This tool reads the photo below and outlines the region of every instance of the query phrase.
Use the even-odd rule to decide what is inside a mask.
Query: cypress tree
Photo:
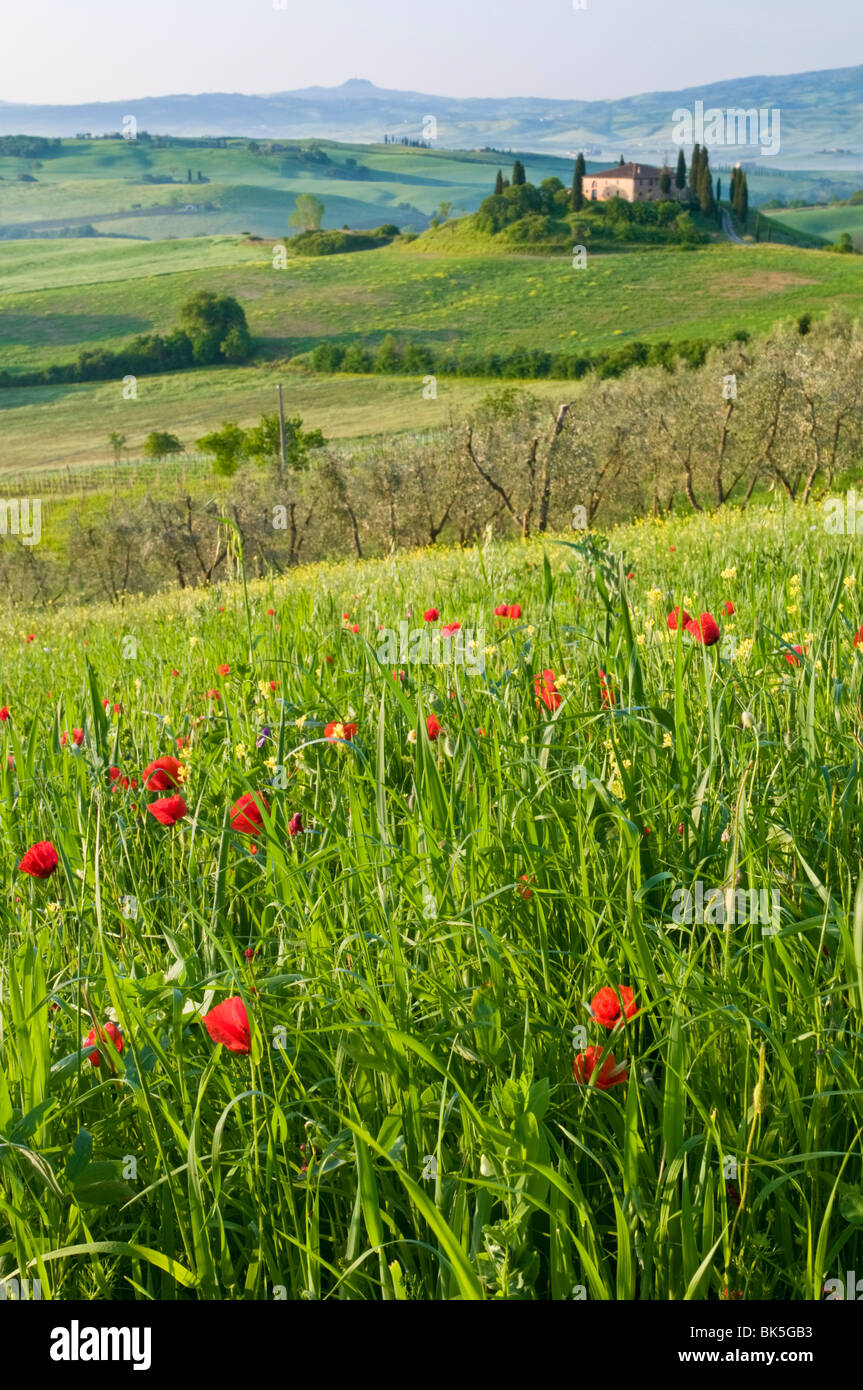
[[[523,186],[526,182],[526,175],[524,165],[520,160],[516,159],[513,166],[512,177],[512,186]]]
[[[741,171],[741,191],[740,195],[741,211],[741,219],[745,229],[748,219],[748,187],[747,178],[745,172]]]
[[[659,180],[659,190],[664,199],[669,197],[671,186],[671,176],[670,171],[667,166],[662,169]]]
[[[705,147],[701,152],[699,164],[698,187],[698,198],[702,212],[706,215],[712,213],[714,206],[712,176],[709,166],[709,153]]]
[[[571,197],[571,206],[573,211],[579,211],[583,204],[583,180],[586,168],[583,152],[579,152],[575,165]]]
[[[686,186],[687,168],[682,147],[679,151],[675,179],[675,185],[678,190],[682,191]]]
[[[501,169],[497,170],[497,175],[494,192],[496,196],[503,193],[503,177]]]
[[[717,177],[716,194],[716,200],[718,204],[721,203],[722,191],[722,181],[721,177]]]
[[[619,160],[619,167],[624,165],[625,163],[624,157],[621,153]]]
[[[699,144],[695,143],[690,164],[689,177],[690,200],[697,198],[701,164],[701,148]]]

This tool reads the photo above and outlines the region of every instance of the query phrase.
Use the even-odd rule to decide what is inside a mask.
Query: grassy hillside
[[[317,376],[287,372],[282,368],[239,369],[227,367],[139,380],[137,401],[123,400],[119,383],[98,383],[0,391],[0,428],[4,437],[0,473],[65,465],[103,465],[111,460],[108,435],[115,430],[126,435],[132,457],[138,455],[147,433],[157,428],[175,433],[188,450],[194,450],[194,440],[227,418],[247,427],[277,407],[276,384],[283,382],[286,411],[301,414],[307,426],[321,429],[327,439],[347,439],[445,427],[451,414],[460,415],[487,393],[491,384],[476,380],[440,379],[437,400],[424,399],[421,379],[384,376]],[[572,394],[572,383],[534,382],[530,390],[556,403]]]
[[[91,141],[66,140],[39,164],[29,158],[0,155],[0,238],[90,226],[101,234],[149,240],[246,233],[268,237],[289,235],[289,219],[299,193],[312,193],[325,204],[324,227],[371,228],[387,220],[421,231],[442,201],[451,203],[456,213],[473,211],[492,188],[498,166],[508,171],[513,156],[481,150],[448,150],[332,142],[278,141],[274,152],[265,142],[255,154],[245,139],[226,140],[223,149],[177,142],[166,148],[123,139]],[[766,162],[748,172],[751,205],[778,196],[816,200],[851,195],[861,181],[824,171],[779,169]],[[568,155],[531,153],[522,155],[530,182],[556,175],[569,187],[574,162]],[[728,189],[731,169],[722,167],[722,151],[716,151],[716,169]],[[588,161],[589,172],[606,166],[606,159]],[[36,182],[20,182],[20,174],[29,174]],[[172,179],[176,182],[152,183],[147,179]]]
[[[50,288],[38,289],[38,250],[26,244],[0,246],[0,267],[11,266],[0,293],[0,368],[23,370],[73,360],[81,347],[117,347],[136,333],[173,327],[181,300],[201,288],[234,294],[245,306],[251,331],[265,356],[287,356],[306,351],[323,339],[377,343],[388,332],[439,347],[457,344],[479,351],[537,347],[548,350],[606,347],[634,337],[650,340],[729,336],[740,327],[755,332],[782,317],[809,309],[818,312],[840,299],[850,309],[863,303],[863,276],[857,263],[825,254],[765,245],[749,250],[726,244],[685,252],[675,248],[589,256],[586,269],[574,270],[570,257],[438,256],[402,247],[308,260],[290,259],[285,269],[273,269],[271,248],[217,240],[149,247],[120,243],[84,243],[47,251]]]
[[[763,511],[638,526],[614,536],[601,593],[589,563],[551,540],[300,571],[280,580],[177,593],[112,609],[1,614],[0,836],[5,892],[0,900],[0,1125],[15,1153],[0,1169],[0,1198],[15,1226],[0,1272],[40,1278],[43,1299],[288,1299],[808,1301],[859,1264],[863,996],[858,904],[863,815],[858,736],[863,658],[851,642],[862,616],[851,543],[815,527],[808,511]],[[414,627],[430,604],[479,643],[479,668],[389,656],[380,628]],[[720,641],[709,647],[666,627],[667,611],[682,603],[720,616]],[[41,841],[55,850],[48,877],[26,878],[27,849]],[[141,782],[154,759],[176,758],[153,786]],[[501,601],[522,606],[515,621],[492,616]]]
[[[38,167],[31,159],[0,155],[0,236],[30,228],[35,232],[87,223],[101,233],[151,239],[247,232],[270,237],[289,235],[289,219],[299,193],[314,194],[325,204],[323,226],[369,228],[394,219],[401,226],[421,230],[442,201],[471,212],[492,188],[497,167],[512,162],[510,157],[474,151],[444,151],[402,147],[278,141],[278,151],[253,153],[245,140],[228,141],[222,149],[173,144],[167,148],[122,140],[66,141]],[[552,174],[570,182],[573,161],[549,155],[527,156],[528,174],[538,182]],[[19,174],[29,172],[36,182],[19,182]],[[147,178],[172,179],[177,182],[149,183]],[[199,170],[207,182],[197,182]]]
[[[771,214],[789,226],[806,232],[824,237],[831,243],[837,242],[844,231],[849,233],[857,250],[863,250],[863,205],[850,206],[837,204],[821,208],[783,209]]]
[[[741,329],[756,333],[779,319],[840,304],[853,311],[863,307],[863,274],[856,259],[766,245],[747,249],[725,244],[685,251],[664,248],[590,256],[586,270],[574,270],[569,257],[446,255],[396,245],[377,251],[309,260],[291,259],[284,270],[273,269],[271,246],[225,237],[164,243],[100,242],[22,242],[0,245],[0,368],[20,371],[73,360],[81,347],[118,347],[138,332],[170,330],[182,299],[201,288],[229,291],[242,301],[263,357],[283,361],[324,341],[379,343],[388,331],[445,352],[449,345],[503,352],[525,347],[581,352],[642,340],[725,339]],[[170,428],[187,443],[226,416],[248,423],[272,403],[275,381],[286,378],[284,367],[263,362],[246,368],[215,369],[139,380],[138,401],[123,401],[119,382],[0,391],[5,468],[104,460],[107,432],[120,429],[135,449],[152,428]],[[443,424],[449,410],[477,397],[483,386],[440,379],[438,401],[423,400],[420,378],[334,378],[290,375],[289,400],[332,438]],[[450,234],[445,227],[436,237],[444,246]]]

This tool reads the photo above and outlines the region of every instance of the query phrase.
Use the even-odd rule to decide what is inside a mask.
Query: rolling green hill
[[[772,214],[790,227],[824,237],[834,244],[845,231],[849,233],[856,248],[863,251],[863,205],[832,204],[826,207],[810,207],[799,209],[781,209]]]
[[[454,211],[472,211],[492,188],[498,166],[511,164],[511,157],[488,152],[428,150],[397,146],[338,145],[331,142],[278,142],[274,150],[242,139],[199,145],[177,141],[166,145],[120,140],[64,140],[52,155],[39,160],[0,155],[0,236],[46,233],[87,224],[100,233],[150,239],[248,232],[264,236],[286,236],[298,193],[312,194],[325,203],[323,226],[368,228],[393,219],[403,227],[421,231],[442,202],[452,203]],[[548,155],[528,156],[528,176],[538,181],[554,174],[569,183],[573,161]],[[36,181],[21,182],[22,172]]]
[[[134,449],[152,428],[175,428],[186,444],[225,417],[249,423],[272,404],[276,380],[289,380],[290,403],[329,436],[351,437],[445,423],[449,411],[482,394],[482,384],[441,378],[437,402],[423,401],[420,377],[327,377],[285,370],[288,359],[328,340],[377,345],[389,331],[402,341],[427,344],[445,356],[448,347],[500,352],[534,348],[581,353],[642,340],[726,339],[742,328],[756,334],[782,318],[826,311],[836,303],[856,312],[863,308],[863,265],[858,259],[787,247],[714,245],[687,252],[673,247],[589,256],[587,269],[574,271],[569,257],[418,254],[403,244],[351,255],[289,260],[285,270],[273,269],[271,246],[223,237],[139,244],[118,240],[8,243],[0,247],[0,368],[15,372],[73,360],[81,347],[119,347],[136,333],[171,329],[182,300],[202,287],[235,294],[244,305],[260,356],[253,365],[140,379],[137,402],[123,401],[120,381],[0,391],[5,468],[105,461],[107,433],[121,429]],[[571,383],[550,387],[553,394],[570,389]]]
[[[586,270],[574,270],[569,256],[439,256],[415,253],[404,245],[350,255],[290,260],[284,269],[274,269],[271,247],[225,238],[157,245],[102,241],[47,245],[48,288],[37,289],[40,268],[37,244],[21,243],[0,247],[3,289],[0,295],[0,369],[27,371],[75,359],[80,348],[117,347],[137,333],[172,329],[180,302],[200,288],[233,294],[243,303],[262,357],[285,358],[307,351],[323,339],[377,345],[387,333],[444,350],[449,346],[481,351],[596,349],[638,338],[651,341],[730,337],[740,327],[756,333],[783,316],[826,308],[839,299],[850,308],[863,303],[863,274],[857,260],[785,247],[742,248],[726,244],[686,251],[662,248],[590,256]]]
[[[64,140],[42,159],[0,154],[0,238],[55,235],[68,230],[149,240],[249,233],[264,237],[286,236],[298,193],[313,194],[324,203],[323,227],[366,229],[392,220],[404,229],[422,231],[442,202],[451,204],[455,215],[472,212],[493,187],[498,166],[509,172],[513,155],[485,150],[449,150],[326,142],[279,141],[262,144],[241,139],[157,142],[140,140]],[[849,196],[860,184],[860,178],[815,171],[778,168],[766,163],[748,173],[751,205],[772,198],[819,200]],[[570,186],[573,158],[547,154],[524,154],[528,180],[538,184],[554,175]],[[714,167],[728,189],[730,169],[717,149]],[[591,160],[588,171],[604,168],[605,160]]]

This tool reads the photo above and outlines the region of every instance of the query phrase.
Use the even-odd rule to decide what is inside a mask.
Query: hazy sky
[[[265,93],[313,85],[337,85],[351,77],[367,78],[379,86],[453,96],[539,96],[596,99],[699,84],[739,76],[848,66],[863,62],[863,0],[720,0],[689,4],[676,0],[365,0],[288,0],[284,9],[274,8],[282,0],[0,0],[0,100],[63,104],[175,93],[224,91]]]

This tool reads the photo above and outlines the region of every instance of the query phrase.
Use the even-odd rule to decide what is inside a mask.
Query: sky
[[[676,0],[365,0],[135,0],[0,0],[0,101],[63,104],[181,93],[221,92],[269,93],[316,85],[336,86],[350,78],[366,78],[378,86],[448,96],[524,96],[581,99],[617,98],[648,91],[676,89],[755,74],[783,74],[863,63],[863,3],[859,0],[720,0],[689,4]]]

